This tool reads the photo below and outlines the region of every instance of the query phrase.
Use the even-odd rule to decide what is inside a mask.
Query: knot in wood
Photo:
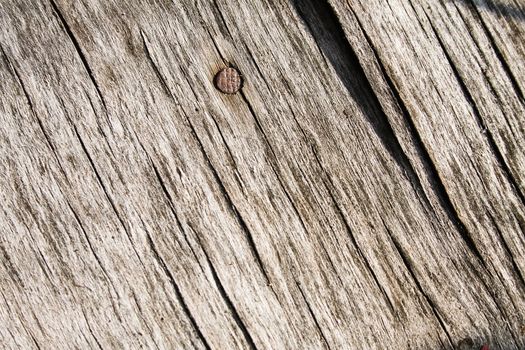
[[[214,80],[216,88],[220,91],[226,94],[235,94],[241,89],[242,85],[242,79],[241,75],[237,69],[230,67],[221,70],[217,73]]]

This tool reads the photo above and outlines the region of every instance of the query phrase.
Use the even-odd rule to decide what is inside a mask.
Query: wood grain
[[[195,349],[478,349],[487,342],[492,350],[525,348],[525,71],[525,3],[515,0],[346,0],[219,0],[173,1],[59,0],[42,1],[0,0],[0,197],[3,204],[0,213],[0,345],[5,349],[120,348]],[[222,94],[213,86],[216,72],[232,65],[242,73],[244,87],[235,95]]]

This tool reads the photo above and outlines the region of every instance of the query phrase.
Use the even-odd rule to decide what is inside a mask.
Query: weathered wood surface
[[[56,0],[44,1],[2,0],[0,4],[0,216],[0,347],[8,349],[130,348],[289,349],[475,349],[488,342],[492,349],[524,349],[525,340],[525,3],[521,0],[204,0],[158,1]],[[246,82],[240,94],[223,95],[213,87],[213,74],[229,64],[239,68]]]

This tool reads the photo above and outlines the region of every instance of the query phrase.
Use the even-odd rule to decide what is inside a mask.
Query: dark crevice
[[[153,70],[161,84],[162,87],[166,93],[167,94],[171,96],[171,92],[166,82],[161,73],[159,68],[153,59],[151,52],[147,43],[147,40],[142,30],[140,30],[140,32],[143,44],[145,54]]]
[[[419,18],[418,13],[415,8],[413,4],[412,0],[409,0],[408,3],[411,8],[418,23],[422,32],[425,34],[427,40],[429,40],[430,39],[429,34],[426,30],[422,22],[420,16]]]
[[[410,275],[416,286],[419,291],[423,296],[440,326],[445,333],[451,347],[454,348],[454,343],[447,329],[441,316],[437,310],[436,307],[428,295],[424,292],[423,288],[420,284],[413,270],[408,258],[400,246],[390,233],[388,233],[392,236],[392,241]]]
[[[111,207],[115,213],[117,218],[119,222],[123,228],[134,251],[139,261],[145,270],[144,265],[139,255],[133,242],[132,236],[120,214],[103,181],[88,150],[75,125],[74,125],[70,119],[69,121],[72,126],[82,148],[89,162],[91,167],[94,172],[98,182],[102,189]]]
[[[11,339],[15,342],[17,342],[17,339],[19,339],[19,336],[15,336],[12,331],[8,328],[7,331],[11,337]]]
[[[137,133],[134,133],[137,140],[142,149],[149,161],[150,165],[153,169],[156,178],[161,187],[163,193],[167,200],[169,208],[175,219],[176,224],[181,233],[182,233],[186,243],[190,249],[197,263],[199,264],[199,260],[193,249],[186,232],[179,217],[175,208],[175,204],[159,171],[153,160],[138,137]],[[140,218],[143,227],[146,231],[146,225],[144,221]]]
[[[51,278],[51,276],[53,273],[47,261],[41,251],[36,244],[37,243],[33,240],[32,239],[32,244],[30,246],[32,251],[35,255],[37,257],[36,261],[37,261],[42,271],[50,283],[53,290],[58,293],[58,289],[55,284]],[[23,224],[27,232],[31,232],[31,230],[28,224],[24,222]]]
[[[344,84],[357,101],[363,101],[363,97],[356,93],[359,88],[353,87],[354,81],[361,82],[367,91],[360,91],[369,97],[362,103],[365,114],[391,154],[403,168],[407,170],[426,203],[430,204],[420,181],[399,143],[384,111],[380,109],[380,103],[355,53],[346,38],[340,23],[330,4],[325,1],[297,0],[295,3],[299,13],[305,22],[314,24],[309,27],[313,29],[312,35],[320,39],[315,41],[322,46],[322,50],[329,58]],[[469,248],[480,262],[484,265],[482,257],[470,235],[456,212],[434,165],[419,136],[400,95],[385,70],[374,47],[355,13],[354,14],[357,22],[369,45],[374,52],[377,61],[392,91],[402,110],[405,121],[417,145],[417,149],[426,166],[430,176],[434,184],[434,188],[440,202],[452,222],[456,227]],[[369,115],[381,116],[375,121]],[[375,103],[369,104],[370,99]]]
[[[468,33],[472,41],[475,45],[477,49],[477,53],[480,55],[480,60],[477,60],[482,72],[484,80],[490,92],[490,94],[496,98],[499,105],[502,106],[509,102],[505,101],[501,94],[501,89],[496,88],[493,82],[495,78],[499,79],[499,77],[494,77],[488,70],[483,68],[482,65],[486,64],[490,65],[491,63],[484,51],[480,42],[473,34],[476,29],[467,19],[456,3],[453,3],[457,13],[468,30]],[[510,131],[515,139],[518,139],[519,136],[516,135],[514,128],[509,122],[507,114],[503,112],[503,115]],[[450,11],[446,8],[445,9],[450,16]],[[501,108],[502,112],[504,110]],[[483,63],[479,61],[483,61]]]
[[[151,166],[154,172],[155,176],[157,180],[160,185],[162,191],[168,202],[169,207],[175,219],[177,226],[182,233],[184,233],[184,229],[177,213],[175,210],[174,202],[160,173],[157,167],[142,143],[136,134],[135,135],[139,144],[146,155]]]
[[[323,340],[323,341],[328,349],[332,349],[331,348],[326,336],[323,331],[318,320],[315,315],[311,306],[306,297],[304,292],[301,287],[299,283],[297,281],[295,282],[300,293],[307,307],[309,313],[314,322],[315,325]]]
[[[56,149],[50,139],[49,135],[46,130],[44,126],[42,121],[36,112],[30,96],[21,77],[18,72],[16,68],[12,63],[0,44],[0,50],[6,62],[11,69],[13,74],[18,82],[23,92],[32,114],[35,118],[44,137],[48,146],[51,150],[63,175],[65,180],[69,181],[67,177],[66,173],[61,163]]]
[[[143,310],[138,300],[135,292],[131,288],[130,293],[131,291],[131,297],[133,300],[135,305],[138,310],[138,315],[141,319],[142,323],[147,329],[149,333],[148,334],[150,338],[154,344],[156,349],[160,350],[160,349],[157,343],[154,338],[154,334],[149,324],[146,320],[143,315]]]
[[[491,299],[501,315],[506,324],[507,330],[511,335],[515,343],[517,344],[516,338],[509,324],[509,315],[504,305],[505,310],[501,308],[499,300],[502,298],[495,289],[491,280],[486,274],[481,275],[476,268],[470,261],[466,261],[467,264],[470,270],[480,282],[482,285],[482,289],[487,292],[487,294]],[[510,297],[510,302],[516,311],[519,310],[516,305],[512,297]],[[500,283],[502,283],[500,274],[496,273],[495,277],[497,278]],[[454,261],[454,265],[457,269],[457,267]]]
[[[313,34],[318,32],[314,29],[318,28],[312,26],[316,26],[320,25],[314,21],[315,14],[310,13],[311,9],[307,9],[303,6],[311,6],[313,0],[293,0],[293,4],[297,12],[303,23],[311,34],[319,53],[325,64],[329,68],[330,64],[328,60],[331,56],[326,55],[323,49],[323,43],[318,41],[323,39],[318,37],[318,36]],[[329,21],[333,20],[333,18],[328,18]],[[331,6],[328,4],[323,4],[326,6]],[[334,25],[339,22],[333,22]],[[336,32],[332,32],[340,35],[340,34]],[[341,39],[339,36],[337,39]]]
[[[199,237],[196,233],[197,240],[205,257],[214,281],[217,287],[220,294],[231,313],[237,325],[243,334],[250,348],[251,349],[256,350],[257,348],[254,341],[247,328],[230,298],[223,285],[206,251],[203,247]]]
[[[420,157],[423,161],[427,171],[435,193],[439,201],[447,216],[461,236],[470,250],[483,265],[485,264],[481,254],[470,233],[460,218],[449,196],[445,186],[433,161],[418,133],[413,121],[396,87],[384,69],[383,64],[379,61],[384,76],[396,100],[402,111],[403,116],[407,126],[413,138]]]
[[[70,121],[75,133],[78,140],[90,164],[90,166],[94,172],[98,182],[102,189],[107,199],[121,224],[126,231],[127,232],[126,226],[123,220],[120,216],[115,204],[110,196],[108,191],[105,186],[92,158],[88,150],[75,125]]]
[[[20,324],[24,330],[29,336],[38,350],[40,350],[42,349],[31,331],[25,326],[25,322],[24,321],[20,316],[21,315],[17,314],[18,319],[20,322]],[[35,316],[35,320],[39,325],[39,323]],[[19,305],[17,305],[19,309],[20,309]],[[4,297],[5,299],[5,296]]]
[[[335,198],[330,187],[325,182],[325,186],[333,203],[336,212],[344,226],[348,236],[364,264],[366,268],[369,272],[382,295],[386,302],[389,307],[392,314],[396,314],[395,308],[390,298],[379,281],[379,279],[362,250],[356,239],[350,226],[343,212]]]
[[[236,172],[238,173],[237,168],[238,170],[238,167],[230,147],[229,146],[223,134],[221,129],[218,124],[218,123],[212,113],[209,113],[210,118],[212,121],[220,136],[222,141],[226,148],[226,150],[231,161],[235,167]]]
[[[267,273],[262,259],[258,250],[252,234],[245,221],[235,205],[220,176],[210,159],[190,119],[183,109],[181,110],[184,115],[192,134],[196,141],[208,167],[211,171],[216,183],[217,183],[222,194],[225,199],[228,206],[231,210],[241,227],[246,234],[247,241],[254,257],[266,281],[267,285],[271,285],[270,279]],[[191,88],[196,99],[197,95],[190,83],[190,88]]]
[[[32,249],[35,254],[38,254],[39,259],[37,259],[38,262],[42,270],[46,276],[47,278],[51,283],[54,289],[57,290],[56,287],[55,283],[53,282],[51,278],[50,273],[52,274],[52,270],[40,249],[32,247],[31,249]]]
[[[346,218],[333,193],[334,185],[330,176],[322,164],[317,151],[314,145],[311,145],[312,152],[322,172],[327,180],[323,179],[324,185],[333,203],[333,207],[344,226],[348,236],[367,269],[370,273],[376,284],[386,301],[392,313],[396,314],[394,306],[390,298],[380,283],[376,274],[363,252],[354,235],[349,223]],[[303,129],[299,126],[301,130]],[[303,135],[305,135],[303,130]]]
[[[485,130],[484,134],[491,150],[498,164],[502,170],[505,177],[511,186],[513,191],[525,206],[525,195],[521,192],[520,188],[512,174],[512,173],[497,145],[491,132],[486,126],[475,101],[452,58],[448,52],[445,46],[433,25],[428,19],[435,36],[452,70],[457,81],[458,82],[465,97],[471,106],[477,123],[481,130]]]
[[[456,1],[464,4],[468,6],[477,6],[482,7],[493,12],[498,16],[506,18],[512,18],[523,21],[525,20],[525,7],[514,4],[500,0],[447,0],[450,1]]]
[[[243,230],[246,234],[247,241],[251,251],[268,285],[271,285],[270,280],[265,268],[263,262],[256,245],[252,234],[243,218],[237,209],[217,171],[213,165],[189,117],[183,109],[181,109],[191,131],[191,133],[197,143],[206,163],[211,171],[214,178],[229,207]],[[168,95],[177,103],[163,75],[157,70],[159,79],[164,86],[166,87]],[[196,100],[197,98],[198,94],[194,91],[190,82],[188,80],[188,84],[193,93]],[[219,55],[220,51],[218,51]],[[152,62],[154,64],[153,59]]]
[[[105,111],[108,125],[112,129],[112,125],[107,114],[107,106],[104,98],[100,88],[96,80],[92,70],[88,63],[87,59],[84,54],[77,39],[74,34],[61,12],[54,0],[50,0],[51,5],[54,13],[61,23],[66,33],[70,39],[73,44],[82,63],[98,94]]]
[[[381,60],[380,60],[378,52],[356,13],[351,9],[355,20],[358,25],[360,30],[364,37],[370,49],[373,53],[377,63],[382,72],[386,79],[389,86],[393,86],[392,82],[390,81],[385,68]],[[407,161],[410,166],[407,170],[410,177],[412,181],[411,182],[414,187],[415,184],[415,192],[418,193],[428,207],[432,207],[431,203],[427,196],[420,179],[415,171],[411,165],[409,158],[408,158],[404,152],[403,154]],[[405,108],[401,110],[404,114],[404,117],[411,121],[406,107],[402,101],[399,94],[396,89],[395,91],[398,95],[395,95],[393,89],[391,92],[398,102],[400,108]],[[390,126],[389,122],[388,117],[385,112],[386,123]],[[415,128],[413,130],[409,130],[413,134],[418,132],[414,132]],[[378,98],[377,103],[380,103]],[[419,151],[421,149],[415,148]],[[370,88],[374,91],[372,87]],[[419,138],[419,135],[416,136]]]
[[[265,269],[264,264],[253,237],[253,235],[247,225],[234,203],[225,187],[225,186],[208,156],[201,141],[198,137],[195,131],[191,125],[194,134],[197,140],[202,153],[209,168],[219,187],[222,194],[225,199],[228,206],[240,225],[242,229],[246,234],[247,241],[251,251],[264,277],[267,284],[270,285],[270,279]]]
[[[97,125],[99,131],[103,137],[106,144],[113,158],[116,158],[115,155],[114,151],[109,142],[109,139],[107,135],[104,131],[102,127],[99,122],[99,118],[96,118]],[[97,112],[94,105],[92,100],[87,91],[84,88],[84,91],[85,95],[94,114],[97,116]],[[105,110],[104,113],[106,113]]]
[[[119,296],[118,292],[109,276],[109,274],[103,265],[99,257],[96,253],[94,249],[91,241],[78,215],[62,191],[61,192],[63,197],[64,197],[67,204],[70,210],[73,214],[75,219],[79,226],[87,242],[89,247],[104,275],[104,276],[108,283],[108,291],[109,297],[114,313],[118,320],[122,323],[122,319],[116,307],[115,302],[111,296],[111,292],[110,288],[112,288],[118,298]],[[44,259],[41,253],[39,252],[43,260]]]
[[[511,69],[497,43],[493,35],[484,20],[476,4],[473,0],[460,0],[465,3],[468,1],[467,7],[470,8],[473,14],[479,21],[495,53],[497,57],[509,79],[512,85],[514,90],[522,103],[525,103],[524,93],[523,93],[517,79]]]
[[[264,82],[267,88],[270,93],[274,93],[273,92],[270,87],[271,86],[268,82],[260,67],[255,58],[255,57],[250,49],[247,44],[244,44],[244,47],[246,51],[250,57],[259,75]]]
[[[374,279],[378,287],[382,293],[386,300],[392,312],[394,313],[394,308],[392,303],[390,299],[382,287],[375,273],[371,267],[368,261],[362,252],[360,247],[357,242],[348,222],[341,209],[333,194],[333,190],[334,186],[329,174],[326,170],[322,164],[315,146],[308,141],[308,138],[304,130],[299,123],[295,114],[290,106],[290,111],[294,119],[294,120],[310,147],[318,165],[325,177],[329,181],[329,186],[323,178],[323,182],[327,191],[331,198],[337,213],[339,216],[341,221],[345,227],[346,231],[356,250],[365,263],[365,265],[370,272]]]
[[[222,59],[223,63],[227,65],[227,66],[231,66],[231,63],[227,60],[225,58],[222,54],[221,50],[220,50],[218,45],[216,41],[215,42],[214,34],[213,36],[208,27],[206,30],[213,44],[216,51],[221,59]]]
[[[253,107],[244,93],[241,90],[240,94],[252,116],[256,124],[257,128],[261,134],[265,143],[269,150],[272,156],[269,162],[270,167],[275,175],[278,182],[294,211],[296,215],[300,222],[304,232],[308,232],[305,222],[300,214],[298,209],[282,179],[280,173],[277,169],[278,169],[277,160],[277,156],[270,143],[267,136],[262,127]]]
[[[323,251],[324,255],[328,261],[336,277],[339,282],[340,286],[344,288],[344,283],[339,272],[339,270],[334,263],[332,257],[328,252],[325,245],[323,240],[321,239],[316,241],[319,245]],[[306,233],[309,233],[304,222],[302,217],[292,201],[290,195],[286,196],[290,199],[291,204],[295,211],[295,213],[301,222],[303,229]],[[315,197],[314,197],[315,202],[320,209],[323,216],[326,217],[326,214],[323,208]],[[299,171],[301,174],[301,178],[306,179],[309,177],[303,171],[302,167],[298,167]],[[334,233],[331,225],[329,225],[330,229]],[[282,183],[279,179],[280,184],[284,188]],[[337,244],[338,241],[336,237]]]
[[[299,15],[310,30],[312,36],[323,54],[328,58],[339,78],[358,106],[380,140],[386,150],[408,178],[414,189],[427,205],[429,202],[422,185],[410,161],[398,140],[378,97],[366,75],[365,71],[350,43],[347,39],[340,21],[330,4],[325,0],[318,1],[312,0],[292,0]]]
[[[301,224],[302,227],[305,232],[309,232],[303,219],[289,193],[274,165],[270,161],[270,165],[278,181]],[[364,260],[367,267],[368,267],[380,290],[384,295],[392,311],[394,311],[393,305],[381,286],[374,272],[362,254],[353,236],[344,216],[342,216],[343,220],[356,248],[359,252]],[[278,158],[271,147],[267,137],[260,123],[252,106],[244,93],[240,92],[251,113],[255,120],[256,124],[271,152],[274,160]],[[299,128],[306,140],[308,140],[304,131],[299,124],[293,111],[290,109],[293,116]],[[334,270],[334,272],[337,272],[329,255],[325,250],[326,255]],[[327,174],[316,155],[314,149],[313,151],[322,170]],[[341,215],[342,215],[341,209],[337,205],[334,198],[332,197],[335,204]],[[342,284],[341,279],[340,282]]]
[[[376,61],[389,88],[392,93],[394,98],[400,109],[405,125],[409,132],[414,143],[415,148],[424,166],[432,186],[433,191],[436,195],[441,206],[449,219],[459,233],[469,249],[483,266],[486,264],[470,233],[460,218],[449,196],[445,186],[433,161],[426,147],[419,134],[408,109],[405,104],[404,101],[381,60],[375,47],[372,43],[367,33],[363,31],[366,40],[375,57]]]
[[[111,283],[109,276],[98,255],[95,251],[93,247],[93,245],[89,236],[85,230],[83,225],[78,215],[71,205],[67,199],[66,198],[66,202],[72,214],[80,228],[81,233],[82,232],[90,250],[94,257],[109,283]]]
[[[155,258],[168,278],[170,283],[172,287],[175,292],[177,299],[179,303],[182,307],[184,312],[188,318],[192,326],[196,332],[199,338],[202,342],[206,349],[211,349],[207,341],[198,325],[189,308],[173,275],[166,264],[164,260],[159,253],[151,237],[150,233],[146,229],[146,237],[151,250]]]
[[[508,257],[513,267],[513,270],[517,276],[522,286],[525,286],[525,278],[522,273],[522,272],[517,263],[509,247],[505,238],[496,221],[490,212],[487,211],[486,213],[490,219],[493,226],[499,237],[499,241],[502,245],[503,249]]]
[[[241,96],[246,104],[251,114],[255,121],[257,127],[259,131],[262,135],[264,141],[270,151],[272,158],[269,162],[270,167],[274,174],[282,190],[289,202],[305,233],[309,233],[305,222],[289,192],[287,187],[284,183],[278,170],[277,160],[277,156],[272,148],[267,136],[262,127],[257,116],[253,107],[249,101],[246,95],[241,91]],[[322,248],[328,261],[342,286],[344,285],[341,278],[338,274],[334,264],[330,255],[326,250],[326,248],[322,242],[319,242]],[[298,123],[299,127],[305,137],[306,135]],[[295,116],[292,110],[292,114]]]
[[[146,235],[146,236],[150,236],[151,240],[151,243],[153,243],[153,240],[149,231],[143,220],[140,218],[142,226]],[[173,302],[171,298],[167,298],[166,300],[170,306],[172,310],[177,310],[178,307]],[[176,301],[180,301],[179,297],[178,299],[179,294],[177,294],[177,289],[174,289],[176,296]],[[173,287],[173,283],[172,285],[171,280],[168,280],[170,287],[174,288]],[[186,310],[182,304],[180,305],[183,309],[183,313]],[[192,319],[190,317],[190,323],[193,325]],[[194,344],[192,338],[190,343]],[[166,274],[167,278],[171,277],[167,274]],[[197,334],[198,333],[200,332],[196,330]],[[177,283],[175,285],[178,287]],[[202,338],[197,337],[197,338],[202,339]],[[182,296],[182,294],[179,295]]]
[[[213,2],[214,6],[218,13],[223,26],[226,30],[231,39],[233,39],[233,36],[226,23],[225,19],[221,10],[219,6],[218,5],[217,0],[213,0]]]
[[[243,194],[246,194],[244,182],[240,173],[239,170],[237,163],[229,145],[226,141],[226,139],[223,134],[221,129],[215,117],[212,112],[208,113],[208,114],[218,132],[225,147],[232,164],[233,164],[236,182],[237,182]]]
[[[37,348],[39,350],[41,350],[42,349],[36,340],[36,339],[32,333],[25,328],[25,325],[24,328],[26,331],[30,336],[33,342]]]
[[[103,348],[97,337],[96,337],[90,324],[88,320],[87,316],[83,307],[81,307],[82,313],[86,322],[90,335],[92,336],[96,343],[98,348],[101,350],[103,349]]]
[[[495,306],[505,323],[506,330],[509,332],[512,337],[513,342],[518,345],[518,341],[509,323],[510,318],[507,309],[506,305],[502,308],[499,301],[500,299],[493,287],[488,285],[486,281],[480,276],[477,273],[476,276],[482,284],[483,288],[487,293],[493,302]],[[511,296],[510,301],[515,310],[520,310],[516,306]],[[501,279],[498,273],[497,277],[501,284]]]
[[[258,250],[252,234],[245,221],[238,210],[226,189],[225,186],[208,156],[200,139],[188,118],[187,118],[194,135],[209,167],[216,181],[220,188],[221,192],[226,200],[229,207],[233,213],[246,235],[249,246],[264,277],[267,284],[278,301],[280,300],[272,286],[272,284],[266,270],[262,259]]]
[[[338,270],[326,248],[325,245],[321,239],[318,243],[321,248],[333,272],[333,273],[337,279],[341,288],[344,288],[344,283]],[[323,275],[326,275],[324,269],[321,269]]]
[[[277,162],[278,157],[272,147],[266,134],[252,105],[243,91],[241,91],[240,94],[247,107],[255,122],[256,126],[258,130],[261,134],[265,144],[271,154],[271,156],[269,160],[269,164],[280,185],[280,186],[288,199],[301,223],[305,232],[308,232],[300,214],[287,188],[282,180],[280,173],[277,169],[279,168]]]
[[[381,219],[383,222],[383,226],[387,232],[391,240],[403,263],[410,275],[417,289],[425,299],[426,303],[430,308],[432,312],[446,336],[449,342],[451,348],[455,349],[454,343],[437,308],[434,304],[430,297],[426,294],[415,273],[410,257],[408,256],[395,237],[383,220]]]
[[[24,289],[25,285],[22,280],[20,274],[13,264],[9,254],[7,252],[4,246],[0,244],[0,253],[1,261],[2,265],[6,268],[6,271],[10,278],[13,280],[14,284]]]

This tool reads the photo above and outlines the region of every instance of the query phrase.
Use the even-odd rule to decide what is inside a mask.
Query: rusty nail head
[[[242,88],[243,80],[242,76],[238,70],[232,67],[228,67],[221,70],[216,74],[214,79],[215,87],[220,91],[226,94],[234,94],[238,92]]]

